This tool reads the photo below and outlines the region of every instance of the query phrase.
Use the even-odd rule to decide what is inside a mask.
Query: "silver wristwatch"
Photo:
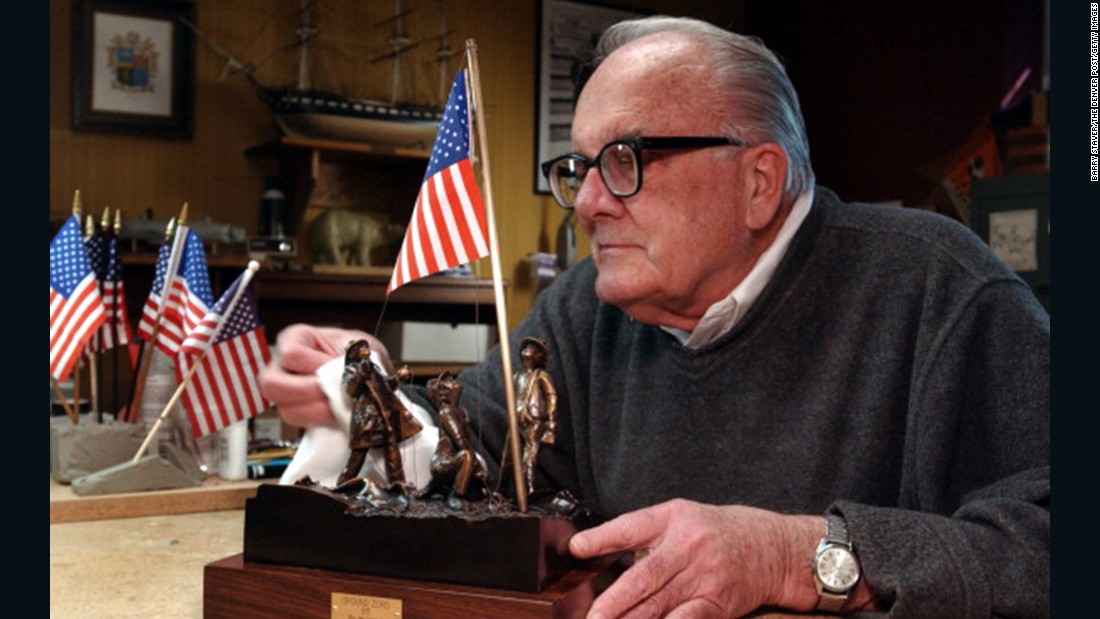
[[[816,609],[821,611],[832,612],[840,611],[860,578],[860,565],[853,548],[844,519],[836,514],[827,514],[826,519],[826,534],[817,547],[812,564],[812,570],[819,599]]]

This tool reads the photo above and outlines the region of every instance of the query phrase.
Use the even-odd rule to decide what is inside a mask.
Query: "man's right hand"
[[[304,427],[335,424],[328,402],[317,381],[315,373],[319,367],[337,357],[343,357],[348,342],[359,339],[368,339],[371,349],[378,352],[383,361],[383,369],[388,373],[393,373],[388,353],[380,341],[361,331],[327,327],[319,327],[303,324],[294,324],[286,328],[278,334],[272,360],[260,374],[260,386],[263,397],[276,406],[282,420],[291,426]]]

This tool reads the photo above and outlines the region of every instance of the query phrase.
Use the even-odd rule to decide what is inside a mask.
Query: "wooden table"
[[[199,618],[203,616],[203,571],[206,564],[241,551],[243,544],[245,500],[255,495],[258,481],[227,482],[211,476],[201,487],[182,489],[81,497],[74,494],[69,486],[50,479],[50,616],[64,619],[97,618]]]
[[[244,510],[222,511],[50,524],[50,616],[69,619],[92,618],[176,618],[197,619],[203,617],[203,587],[204,565],[241,550],[243,544]]]

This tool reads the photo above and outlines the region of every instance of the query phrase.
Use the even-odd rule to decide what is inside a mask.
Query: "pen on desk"
[[[291,458],[279,458],[266,461],[249,463],[247,469],[248,479],[267,479],[279,477],[282,475],[291,461]]]

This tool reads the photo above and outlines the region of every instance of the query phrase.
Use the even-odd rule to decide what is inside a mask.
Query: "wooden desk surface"
[[[205,565],[241,551],[243,547],[244,510],[227,510],[197,513],[50,524],[50,617],[73,619],[91,618],[200,619],[203,615],[203,581]]]
[[[210,476],[201,487],[96,496],[76,496],[69,485],[50,478],[50,617],[70,619],[91,618],[201,618],[203,605],[203,573],[205,565],[243,550],[245,501],[254,495],[260,481],[226,481]]]

